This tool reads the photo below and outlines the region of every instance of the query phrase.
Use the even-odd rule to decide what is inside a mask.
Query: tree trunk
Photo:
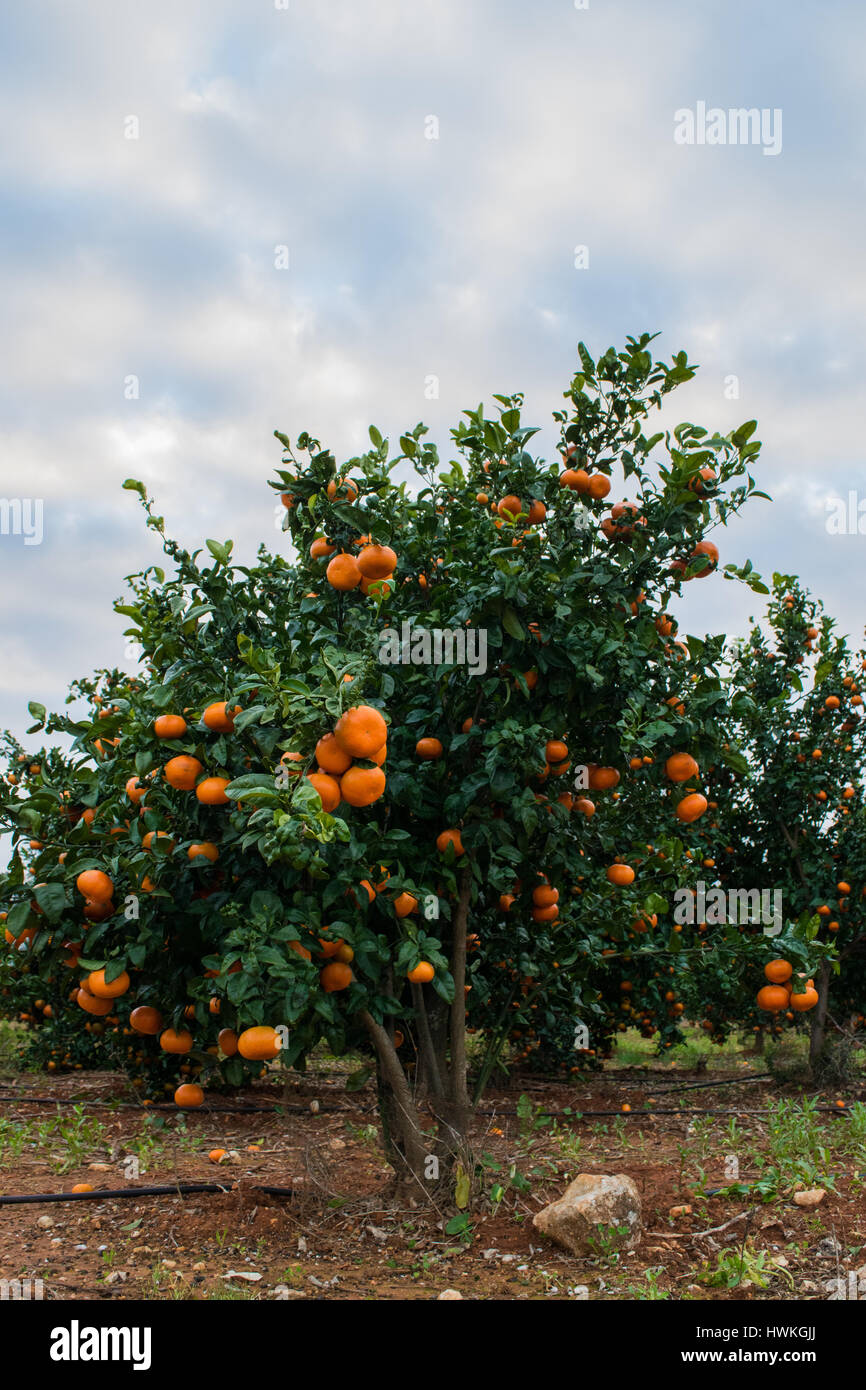
[[[466,976],[466,941],[471,883],[470,869],[464,868],[461,874],[459,896],[453,924],[451,971],[454,982],[454,998],[451,1006],[449,1096],[455,1111],[455,1120],[462,1111],[468,1119],[470,1108],[467,1084],[466,1042],[465,1016],[466,1012],[465,982]]]
[[[816,986],[819,998],[811,1017],[811,1031],[809,1057],[810,1068],[814,1071],[819,1068],[824,1051],[826,1032],[826,1024],[829,1002],[830,963],[825,959],[820,966]]]
[[[364,1009],[358,1017],[371,1039],[377,1056],[377,1080],[382,1128],[386,1156],[396,1173],[399,1181],[408,1183],[418,1189],[418,1196],[426,1199],[439,1177],[437,1141],[424,1131],[421,1118],[390,1036]]]

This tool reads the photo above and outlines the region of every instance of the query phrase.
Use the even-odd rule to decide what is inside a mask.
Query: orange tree
[[[647,334],[594,362],[581,344],[581,366],[556,414],[563,460],[553,467],[531,454],[519,396],[499,396],[494,419],[474,409],[452,433],[460,460],[443,467],[421,424],[402,436],[397,457],[373,427],[370,451],[341,465],[312,436],[278,437],[286,451],[275,481],[296,559],[259,552],[254,565],[234,564],[230,540],[190,553],[168,538],[142,484],[131,479],[171,565],[134,575],[128,600],[116,605],[144,652],[141,675],[103,674],[77,687],[85,713],[50,717],[33,704],[36,728],[69,737],[72,751],[15,787],[4,781],[0,809],[15,845],[2,885],[10,963],[69,1015],[131,1030],[137,1052],[178,1065],[178,1104],[200,1104],[205,1084],[242,1085],[276,1055],[298,1067],[323,1038],[333,1050],[359,1049],[373,1060],[388,1156],[400,1172],[430,1179],[438,1161],[460,1151],[469,1114],[506,1042],[541,1021],[583,1020],[591,1051],[604,1052],[616,1020],[674,1029],[683,1010],[669,979],[685,953],[707,954],[662,922],[674,888],[691,874],[690,841],[707,807],[699,770],[716,760],[723,687],[716,667],[724,639],[678,641],[668,608],[685,582],[712,580],[720,555],[708,536],[753,494],[754,421],[723,438],[691,424],[649,435],[645,420],[693,370],[682,352],[667,364],[653,359]],[[471,1096],[466,1057],[467,1000],[471,1026],[482,1030],[482,1060]],[[763,588],[750,566],[725,565],[725,574]],[[634,500],[610,501],[626,485]]]
[[[748,637],[730,647],[725,722],[728,761],[712,769],[712,788],[718,804],[713,823],[704,828],[706,880],[727,890],[777,892],[780,918],[799,921],[801,933],[827,949],[811,953],[818,962],[813,996],[763,995],[764,1010],[732,981],[723,982],[712,1013],[750,1025],[795,1023],[800,1013],[809,1012],[811,1062],[819,1066],[825,1045],[831,992],[846,1016],[862,1013],[866,939],[863,768],[866,744],[860,687],[865,653],[852,651],[833,621],[792,575],[774,574],[765,625],[754,623]],[[767,937],[767,959],[776,952],[776,940]],[[762,925],[742,930],[761,933]]]

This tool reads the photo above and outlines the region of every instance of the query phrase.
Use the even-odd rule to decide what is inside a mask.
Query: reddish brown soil
[[[719,1115],[710,1134],[696,1136],[690,1115],[616,1115],[624,1102],[639,1112],[653,1098],[657,1112],[677,1104],[702,1113],[714,1108],[760,1112],[740,1117],[741,1179],[754,1182],[766,1134],[763,1116],[768,1096],[781,1094],[773,1082],[668,1092],[705,1076],[632,1072],[578,1080],[573,1086],[519,1079],[515,1088],[489,1095],[472,1137],[474,1153],[501,1165],[486,1175],[471,1213],[471,1240],[444,1231],[456,1208],[429,1209],[404,1197],[397,1207],[376,1134],[372,1092],[347,1094],[338,1072],[288,1082],[284,1089],[268,1085],[180,1118],[174,1109],[144,1110],[118,1076],[16,1077],[0,1090],[17,1098],[0,1106],[0,1122],[41,1122],[61,1113],[74,1128],[78,1112],[95,1128],[84,1136],[80,1151],[61,1136],[38,1137],[14,1157],[0,1141],[0,1193],[68,1192],[79,1181],[108,1189],[185,1181],[224,1181],[228,1190],[222,1193],[0,1207],[0,1278],[41,1277],[46,1299],[202,1298],[429,1299],[454,1288],[465,1298],[526,1299],[583,1297],[633,1299],[655,1288],[673,1298],[825,1299],[826,1281],[866,1263],[866,1160],[833,1162],[834,1183],[815,1212],[796,1206],[790,1189],[766,1203],[725,1196],[695,1195],[698,1163],[707,1186],[723,1185],[729,1118]],[[531,1217],[580,1171],[627,1173],[640,1189],[647,1234],[633,1254],[577,1260],[533,1231]],[[712,1287],[700,1278],[706,1262],[714,1269],[720,1251],[739,1248],[745,1236],[766,1261],[784,1259],[766,1286]],[[514,1114],[520,1093],[538,1107],[585,1112],[532,1130]],[[123,1103],[124,1108],[35,1106],[39,1095]],[[512,1162],[524,1181],[493,1209],[489,1196],[494,1181],[505,1182]],[[239,1114],[219,1110],[221,1104],[282,1104],[279,1112]],[[158,1147],[150,1152],[134,1145],[156,1116]],[[743,1211],[750,1217],[710,1237],[693,1235],[721,1225]],[[259,1184],[292,1187],[287,1198],[256,1193]],[[217,1146],[233,1153],[217,1166],[207,1156]],[[828,1127],[850,1123],[844,1114],[822,1116]],[[137,1178],[124,1165],[132,1151],[140,1158]],[[670,1208],[686,1204],[692,1212],[671,1216]],[[584,1114],[591,1109],[615,1112],[604,1118]],[[827,1254],[828,1236],[840,1247]]]

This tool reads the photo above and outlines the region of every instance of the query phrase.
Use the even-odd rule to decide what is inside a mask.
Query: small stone
[[[113,1170],[113,1165],[103,1162],[92,1162],[87,1165],[89,1171],[107,1172]]]
[[[459,1291],[452,1289],[445,1289],[437,1296],[437,1301],[448,1301],[463,1300],[463,1296]]]
[[[192,1266],[193,1272],[200,1273],[206,1270],[206,1265],[204,1261],[199,1261]]]
[[[822,1201],[826,1194],[825,1189],[818,1188],[795,1192],[793,1201],[799,1207],[809,1210],[816,1208]]]
[[[815,1252],[815,1256],[819,1259],[836,1259],[843,1254],[844,1248],[834,1236],[830,1235],[823,1238],[816,1247]]]
[[[634,1181],[626,1175],[602,1175],[578,1174],[560,1199],[536,1213],[533,1219],[534,1226],[572,1254],[584,1256],[599,1253],[603,1241],[606,1249],[631,1249],[639,1243],[642,1228],[640,1195]]]
[[[50,1229],[54,1224],[53,1218],[47,1215],[43,1215],[38,1218],[36,1223],[39,1228],[44,1229]]]
[[[320,1110],[320,1105],[318,1100],[311,1100],[309,1107],[310,1111],[314,1114],[318,1114]]]
[[[177,1261],[172,1260],[168,1259],[163,1259],[161,1263],[164,1268],[171,1270],[177,1269]]]
[[[126,1282],[128,1278],[128,1272],[121,1270],[112,1270],[106,1277],[104,1282],[108,1286],[114,1286]]]
[[[693,1209],[691,1205],[686,1204],[671,1207],[669,1211],[669,1216],[672,1218],[676,1218],[684,1216],[691,1215]]]
[[[329,1148],[334,1151],[344,1150],[347,1147],[345,1141],[338,1138],[332,1138],[329,1142]]]

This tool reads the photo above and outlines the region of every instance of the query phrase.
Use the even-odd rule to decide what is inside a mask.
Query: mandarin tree
[[[15,847],[2,887],[12,965],[56,989],[66,1018],[116,1017],[139,1035],[140,1050],[205,1085],[242,1085],[274,1057],[299,1067],[322,1039],[334,1052],[359,1049],[374,1060],[387,1154],[399,1173],[422,1183],[461,1151],[471,1110],[509,1037],[540,1019],[583,1019],[603,1051],[632,981],[641,985],[633,1016],[674,1029],[681,1013],[666,977],[691,946],[662,921],[672,890],[689,875],[688,844],[708,806],[700,777],[716,757],[724,688],[717,668],[724,638],[678,640],[670,608],[684,583],[741,579],[761,589],[749,565],[722,564],[710,536],[753,494],[754,421],[723,437],[691,424],[648,434],[647,419],[694,372],[684,353],[656,362],[647,335],[594,361],[581,344],[581,366],[556,414],[562,458],[552,465],[532,454],[520,396],[497,396],[494,417],[473,409],[451,435],[460,460],[443,467],[421,424],[401,437],[397,455],[373,427],[370,451],[341,463],[311,435],[278,436],[285,453],[275,480],[293,553],[237,565],[230,540],[190,553],[169,538],[141,483],[131,479],[171,568],[152,566],[130,580],[131,597],[116,606],[144,653],[137,677],[108,673],[76,687],[85,713],[48,717],[34,705],[38,726],[71,739],[71,753],[45,761],[23,788],[5,783],[0,804]],[[467,1004],[485,1045],[470,1096],[466,1043]],[[184,1085],[177,1103],[194,1104],[199,1091]]]

